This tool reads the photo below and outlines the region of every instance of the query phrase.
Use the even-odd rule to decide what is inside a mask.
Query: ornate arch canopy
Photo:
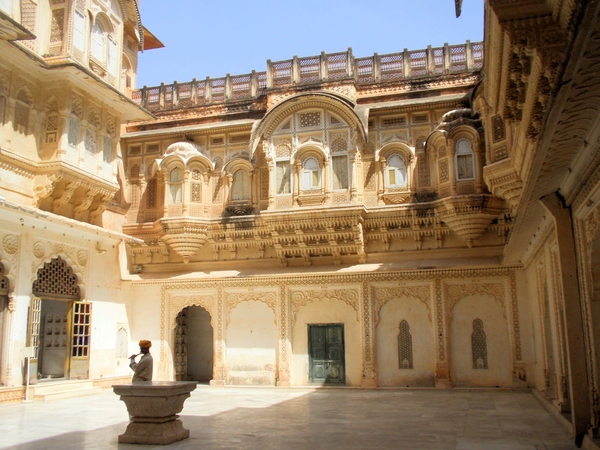
[[[364,124],[354,110],[355,104],[347,98],[332,93],[318,92],[319,93],[301,94],[295,95],[283,101],[272,108],[255,127],[253,130],[250,142],[250,150],[253,158],[257,148],[261,140],[269,139],[282,122],[292,114],[303,109],[322,109],[327,110],[344,120],[365,143],[367,140],[367,131]]]

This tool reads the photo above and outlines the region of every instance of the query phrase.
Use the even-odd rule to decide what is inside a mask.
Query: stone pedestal
[[[131,384],[113,385],[114,394],[120,395],[120,400],[124,401],[131,418],[125,433],[118,437],[118,443],[166,445],[189,437],[189,430],[185,429],[177,414],[182,411],[185,400],[190,396],[190,392],[196,389],[197,382],[140,382]]]

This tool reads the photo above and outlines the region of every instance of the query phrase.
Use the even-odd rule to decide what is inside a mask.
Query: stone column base
[[[163,423],[149,422],[142,422],[143,419],[138,417],[133,418],[134,421],[129,423],[124,434],[118,436],[118,443],[140,444],[163,445],[167,445],[177,441],[189,438],[189,430],[183,428],[183,423],[177,418],[180,416],[174,416],[174,419]]]

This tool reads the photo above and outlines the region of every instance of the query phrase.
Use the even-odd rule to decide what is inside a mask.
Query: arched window
[[[74,48],[84,53],[86,49],[86,20],[84,11],[79,9],[79,5],[77,3],[77,9],[74,10],[73,23],[73,44]]]
[[[96,19],[92,30],[91,41],[91,55],[101,62],[105,62],[105,36],[106,32],[100,21],[101,20]]]
[[[399,366],[400,369],[413,369],[413,361],[412,338],[409,325],[406,320],[402,320],[399,327],[398,344]]]
[[[127,358],[128,354],[128,336],[126,331],[124,328],[120,328],[117,333],[116,340],[116,357],[119,359]]]
[[[458,180],[466,180],[475,178],[474,161],[474,156],[471,141],[464,138],[458,140],[456,144],[456,171]]]
[[[301,176],[302,184],[302,189],[306,190],[317,189],[321,188],[321,169],[319,163],[314,157],[310,157],[305,159],[302,165],[302,178]]]
[[[182,203],[183,174],[182,170],[178,168],[174,168],[169,175],[169,204],[177,204]]]
[[[477,318],[473,322],[472,345],[473,369],[488,369],[488,361],[486,337],[482,320]]]
[[[240,169],[233,174],[231,192],[231,201],[244,201],[250,199],[250,181],[248,173],[244,170]]]
[[[394,154],[387,159],[386,176],[386,186],[391,188],[406,187],[407,185],[407,168],[403,157],[397,154]]]
[[[101,65],[105,66],[109,74],[116,76],[117,72],[117,44],[115,40],[111,35],[111,29],[100,17],[96,17],[92,30],[91,37],[91,56],[101,63]]]

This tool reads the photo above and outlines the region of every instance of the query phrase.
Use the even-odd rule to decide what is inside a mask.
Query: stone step
[[[64,380],[60,381],[51,381],[53,382],[43,381],[30,387],[30,398],[36,401],[44,401],[77,397],[95,394],[101,392],[101,389],[94,387],[92,380]]]

